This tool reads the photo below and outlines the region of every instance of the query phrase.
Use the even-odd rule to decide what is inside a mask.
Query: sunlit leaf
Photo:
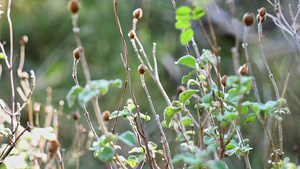
[[[248,124],[254,121],[255,120],[257,115],[255,114],[249,114],[244,121],[245,124]]]
[[[130,155],[128,158],[127,162],[132,168],[136,167],[136,165],[139,161],[137,157],[133,155]]]
[[[5,57],[3,53],[1,51],[0,53],[0,59],[4,59]]]
[[[94,156],[105,162],[109,162],[112,161],[114,154],[115,151],[114,150],[111,146],[106,146],[102,148],[97,151],[94,152]]]
[[[126,133],[122,133],[119,137],[119,139],[125,143],[130,146],[132,146],[136,145],[137,141],[137,140],[133,132],[129,131],[124,132]]]
[[[173,117],[175,113],[177,113],[182,109],[177,107],[168,106],[164,111],[164,119],[166,122],[166,124],[169,128],[170,126],[170,124]]]
[[[195,57],[194,57],[190,55],[185,55],[187,56],[184,56],[180,58],[179,59],[176,63],[175,61],[175,64],[179,64],[188,66],[192,68],[196,68],[196,61]]]
[[[187,29],[186,29],[181,33],[180,37],[180,41],[182,45],[187,45],[194,35],[194,31],[190,28]]]
[[[199,19],[200,18],[205,15],[205,10],[202,6],[199,6],[195,7],[192,11],[192,19],[195,20]]]
[[[178,29],[186,29],[190,27],[191,25],[190,21],[188,20],[186,21],[177,21],[175,24],[175,28]]]
[[[196,93],[197,92],[199,91],[197,90],[185,90],[184,92],[180,93],[179,98],[182,103],[184,103],[192,97],[192,95]]]

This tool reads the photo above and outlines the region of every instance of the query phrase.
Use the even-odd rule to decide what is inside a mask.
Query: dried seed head
[[[134,18],[139,19],[142,17],[143,13],[142,9],[140,8],[138,8],[134,10],[133,14]]]
[[[47,143],[47,149],[49,153],[50,159],[54,158],[52,157],[55,156],[60,146],[60,144],[55,140],[53,140]]]
[[[39,112],[40,110],[41,103],[34,103],[34,108],[33,108],[35,112]]]
[[[130,37],[130,39],[134,39],[136,35],[135,36],[135,32],[132,30],[128,33],[128,37]]]
[[[72,117],[75,121],[79,119],[80,119],[80,112],[77,110],[72,112]]]
[[[185,91],[185,87],[181,85],[177,87],[177,95],[181,95],[179,94]]]
[[[138,72],[142,75],[145,73],[146,69],[146,67],[142,64],[140,64],[138,68]]]
[[[76,0],[70,0],[69,3],[68,8],[69,6],[69,11],[73,14],[75,14],[79,11],[80,7],[79,2]]]
[[[21,37],[23,38],[20,39],[20,44],[23,45],[27,44],[28,42],[28,37],[29,36],[25,35]]]
[[[243,17],[243,21],[246,26],[250,26],[253,25],[255,17],[253,13],[252,13],[246,12],[248,13],[245,13]]]
[[[260,22],[264,22],[266,20],[266,16],[264,15],[265,16],[260,16],[260,14],[257,14],[257,21]]]
[[[76,60],[77,60],[81,58],[83,54],[83,49],[80,47],[76,48],[73,52],[73,55]]]
[[[111,117],[110,111],[107,110],[103,112],[103,120],[105,121],[109,121],[110,115]]]
[[[226,81],[228,76],[226,75],[225,75],[221,78],[221,82],[224,87],[226,87]]]
[[[240,75],[243,76],[244,76],[248,74],[248,68],[247,64],[243,64],[245,65],[240,66],[239,71]]]
[[[258,10],[260,16],[263,16],[261,17],[265,16],[266,12],[266,9],[263,7]]]
[[[128,100],[127,98],[126,105],[133,104],[134,104],[133,99],[129,98]]]

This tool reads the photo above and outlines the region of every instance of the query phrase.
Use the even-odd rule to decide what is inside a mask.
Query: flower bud
[[[185,87],[181,85],[177,87],[177,95],[181,95],[179,94],[185,91]]]
[[[103,112],[103,120],[105,121],[109,121],[110,115],[111,117],[110,111],[107,110]]]
[[[128,33],[128,37],[130,37],[130,39],[134,39],[136,35],[135,36],[135,32],[132,30]]]
[[[144,65],[142,64],[140,64],[138,68],[138,72],[142,75],[145,73],[146,69]]]
[[[260,8],[258,12],[259,12],[259,15],[263,17],[263,15],[264,17],[266,13],[266,9],[263,7],[261,8]]]
[[[79,2],[76,0],[70,0],[69,3],[69,10],[72,14],[76,14],[79,10],[80,6],[79,8]]]
[[[243,21],[246,26],[250,26],[253,25],[254,21],[255,18],[253,13],[246,12],[248,13],[245,13],[243,17]]]
[[[77,110],[72,112],[72,117],[75,121],[79,119],[80,119],[80,112]]]
[[[143,13],[142,9],[140,8],[138,8],[134,10],[133,14],[134,18],[139,19],[142,17]]]
[[[25,35],[21,37],[23,38],[20,39],[20,44],[23,45],[27,44],[28,42],[28,37],[29,36]]]
[[[47,149],[49,153],[50,159],[54,158],[52,157],[55,156],[60,146],[60,144],[55,140],[53,140],[47,143]]]
[[[240,66],[239,71],[240,75],[243,76],[244,76],[248,74],[248,68],[247,64],[243,64],[245,65]]]
[[[76,48],[73,52],[73,55],[76,60],[77,60],[81,58],[83,54],[83,49],[80,47]]]
[[[260,14],[257,14],[257,21],[260,22],[264,22],[266,20],[266,16],[264,15],[265,16],[260,16]]]
[[[226,75],[224,75],[221,79],[221,83],[225,88],[226,86],[226,81],[228,76]]]

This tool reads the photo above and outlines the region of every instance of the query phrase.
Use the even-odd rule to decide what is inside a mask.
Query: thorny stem
[[[149,101],[150,105],[151,108],[154,115],[160,131],[161,133],[162,138],[164,146],[165,149],[166,147],[167,153],[167,162],[169,169],[174,169],[174,165],[173,167],[171,152],[169,146],[168,141],[163,130],[162,126],[160,122],[159,115],[156,113],[155,108],[152,101],[150,94],[145,83],[144,75],[142,75],[140,76],[142,85],[146,93],[148,101]]]
[[[145,129],[142,122],[137,104],[133,89],[129,70],[130,70],[129,65],[129,60],[128,56],[127,47],[124,37],[123,33],[119,19],[117,8],[117,0],[113,0],[113,4],[115,17],[117,24],[118,30],[120,34],[123,47],[124,60],[125,62],[126,76],[128,83],[130,92],[132,96],[132,98],[136,107],[137,113],[140,123],[142,135],[141,135],[143,139],[146,150],[146,152],[147,160],[151,169],[153,168],[152,164],[152,160],[149,149],[148,144],[145,133]]]

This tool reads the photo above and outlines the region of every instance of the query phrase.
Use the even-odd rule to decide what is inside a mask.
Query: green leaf
[[[231,102],[238,101],[236,100],[240,99],[241,95],[240,94],[236,88],[233,88],[228,91],[228,95],[227,100]]]
[[[126,133],[122,133],[119,137],[119,139],[125,143],[130,146],[132,146],[136,145],[137,141],[137,140],[133,132],[129,131],[124,132]]]
[[[5,57],[3,53],[1,51],[0,53],[0,59],[4,59]]]
[[[191,8],[187,6],[182,6],[178,8],[176,12],[176,15],[189,15],[191,11]]]
[[[199,6],[195,7],[192,11],[192,19],[195,20],[199,19],[200,18],[205,15],[205,10],[202,6]]]
[[[187,45],[194,35],[194,31],[190,28],[186,29],[182,32],[180,37],[180,41],[182,45]]]
[[[191,24],[189,20],[185,21],[177,21],[175,24],[175,28],[178,29],[186,29],[192,26],[191,25]]]
[[[196,94],[194,93],[198,92],[198,90],[185,90],[184,92],[180,93],[179,98],[181,102],[185,104],[185,102],[191,98],[193,94]]]
[[[164,119],[166,122],[166,124],[169,128],[170,126],[170,124],[173,117],[175,113],[177,113],[182,109],[177,107],[168,106],[164,111]]]
[[[100,90],[100,92],[104,95],[106,94],[109,88],[109,86],[118,87],[119,89],[122,85],[122,81],[118,79],[114,80],[112,80],[108,81],[104,79],[99,79],[101,80],[95,80],[90,82],[89,85],[92,90]]]
[[[189,55],[185,55],[187,56],[184,56],[180,58],[179,59],[176,63],[175,61],[175,64],[179,64],[188,66],[192,68],[196,68],[196,60],[193,56]]]
[[[244,121],[245,124],[248,124],[254,121],[255,120],[257,115],[255,114],[249,114]]]
[[[99,91],[92,90],[88,89],[85,89],[79,93],[78,96],[78,100],[80,105],[83,106],[87,104],[87,102],[91,100],[91,99],[99,94]]]
[[[145,120],[147,121],[151,120],[151,117],[148,115],[146,115],[142,113],[140,113],[140,117]]]
[[[210,144],[213,140],[214,138],[213,137],[205,136],[204,135],[204,139],[203,137],[204,142],[206,145]]]
[[[139,161],[137,157],[134,155],[130,155],[128,158],[127,162],[133,169]]]
[[[191,153],[187,153],[189,152],[182,154],[176,154],[173,159],[173,163],[177,163],[182,162],[189,164],[196,164],[198,161],[196,157]]]
[[[149,141],[148,144],[149,149],[151,150],[155,150],[157,148],[157,144],[151,141]]]
[[[231,143],[230,143],[225,147],[225,150],[227,150],[233,149],[237,146],[235,144]]]
[[[215,169],[227,169],[223,162],[219,160],[210,160],[206,162],[208,163],[206,164],[210,167],[208,168]]]
[[[122,87],[122,80],[118,79],[114,79],[116,80],[110,80],[109,83],[110,81],[110,86],[120,88]]]
[[[66,99],[69,107],[71,107],[74,103],[75,100],[77,96],[83,89],[82,87],[78,86],[73,86],[67,94]]]
[[[213,99],[212,94],[212,92],[211,92],[207,94],[203,97],[202,101],[205,103],[210,104],[211,104]]]
[[[202,49],[204,50],[201,52],[203,52],[200,58],[203,60],[207,61],[211,63],[216,66],[217,64],[217,57],[213,54],[209,51],[211,50]]]
[[[94,152],[94,157],[98,157],[101,160],[105,162],[109,162],[112,161],[114,154],[115,150],[110,146],[106,146],[102,148],[97,151]]]
[[[184,126],[189,126],[187,125],[193,124],[193,120],[190,118],[186,116],[185,116],[181,119]]]
[[[133,149],[128,152],[130,153],[144,153],[144,149],[141,147],[134,147]]]

